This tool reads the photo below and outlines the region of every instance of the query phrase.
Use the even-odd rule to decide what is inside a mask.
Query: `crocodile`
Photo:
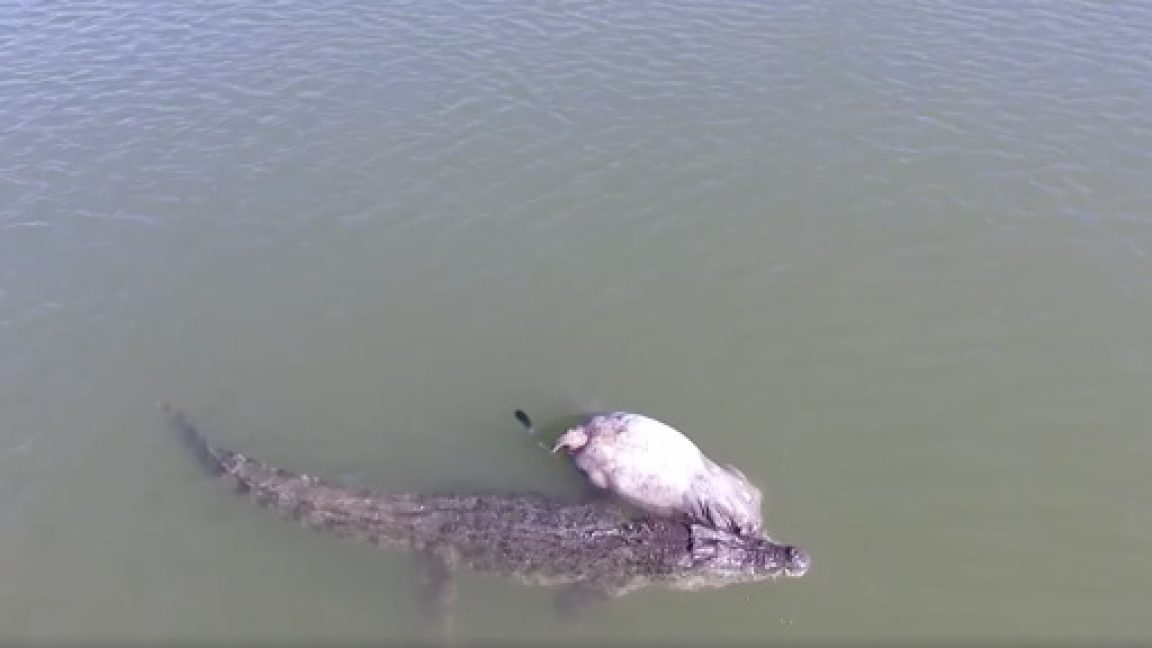
[[[577,425],[568,429],[553,445],[552,452],[565,450],[577,467],[595,487],[614,494],[635,507],[660,517],[674,517],[744,535],[762,534],[761,492],[736,466],[718,464],[703,453],[698,446],[680,431],[658,420],[633,412],[616,411],[585,416]],[[530,433],[537,434],[531,420],[523,410],[515,410],[515,417]]]
[[[801,548],[760,537],[741,536],[723,530],[657,516],[635,517],[609,502],[570,500],[540,493],[385,493],[347,487],[321,478],[276,467],[246,455],[211,444],[182,411],[164,405],[169,424],[206,470],[262,505],[306,526],[382,548],[410,549],[416,556],[421,589],[421,610],[442,622],[454,597],[453,574],[459,568],[501,576],[524,584],[557,588],[558,612],[579,611],[586,603],[613,598],[649,586],[693,590],[803,576],[809,569],[811,557]]]

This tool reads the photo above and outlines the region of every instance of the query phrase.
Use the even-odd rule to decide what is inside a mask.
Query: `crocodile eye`
[[[695,560],[709,560],[713,558],[717,555],[717,545],[713,542],[697,542],[692,545],[692,555]]]
[[[707,560],[715,557],[718,550],[718,542],[713,538],[703,534],[696,534],[689,540],[689,550],[694,560]]]

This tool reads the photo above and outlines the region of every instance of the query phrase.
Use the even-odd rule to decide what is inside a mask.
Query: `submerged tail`
[[[217,447],[211,444],[182,411],[164,403],[162,409],[180,439],[193,453],[201,464],[209,473],[235,482],[239,490],[253,493],[260,498],[265,495],[273,498],[300,497],[306,489],[340,488],[313,477],[275,467],[241,453]]]
[[[295,473],[274,467],[240,453],[212,445],[182,411],[164,402],[161,407],[182,443],[192,452],[202,467],[212,475],[227,480],[243,492],[250,492],[261,501],[280,499],[299,491],[301,486],[318,485],[320,481],[305,475]]]
[[[162,409],[181,440],[193,453],[204,468],[213,475],[221,478],[242,493],[248,494],[260,504],[309,527],[322,529],[344,536],[357,537],[378,545],[405,539],[411,532],[403,520],[418,517],[422,508],[421,497],[413,495],[382,495],[359,489],[351,489],[308,475],[278,468],[240,453],[212,446],[183,412],[165,404]]]
[[[175,408],[168,403],[161,403],[160,408],[177,434],[180,440],[195,456],[204,469],[214,476],[218,476],[228,471],[227,466],[234,462],[235,453],[215,448],[208,443],[206,439],[190,421],[184,412]]]

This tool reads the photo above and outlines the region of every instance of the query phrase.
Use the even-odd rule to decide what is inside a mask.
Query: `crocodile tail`
[[[235,462],[235,453],[213,447],[192,423],[184,412],[167,403],[161,403],[160,407],[180,440],[194,455],[204,469],[214,476],[219,476],[229,471],[228,466]]]
[[[167,404],[162,404],[162,409],[182,443],[190,450],[204,469],[214,476],[225,480],[242,493],[249,493],[262,503],[269,504],[278,499],[297,482],[308,483],[309,477],[276,468],[237,452],[212,445],[187,416],[184,412]]]
[[[259,504],[306,526],[331,532],[342,536],[365,540],[378,546],[405,540],[411,536],[410,522],[425,515],[425,498],[413,495],[379,495],[360,489],[349,489],[312,476],[275,467],[246,455],[211,445],[183,412],[166,405],[162,408],[182,442],[191,450],[204,468]]]

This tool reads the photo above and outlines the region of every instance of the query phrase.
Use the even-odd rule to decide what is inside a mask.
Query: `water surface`
[[[217,441],[287,466],[382,489],[527,488],[577,493],[578,476],[520,433],[510,411],[523,406],[546,424],[585,410],[621,408],[647,412],[683,429],[715,458],[734,462],[765,489],[769,530],[815,556],[806,579],[703,593],[641,592],[594,611],[590,623],[560,624],[546,592],[464,574],[456,612],[461,639],[517,641],[836,641],[1087,638],[1150,641],[1152,441],[1152,188],[1152,10],[1137,3],[977,3],[369,2],[151,3],[93,0],[56,3],[6,2],[0,12],[0,596],[0,636],[13,640],[392,640],[416,634],[410,560],[296,529],[209,484],[168,436],[154,407],[162,399],[184,406]]]

